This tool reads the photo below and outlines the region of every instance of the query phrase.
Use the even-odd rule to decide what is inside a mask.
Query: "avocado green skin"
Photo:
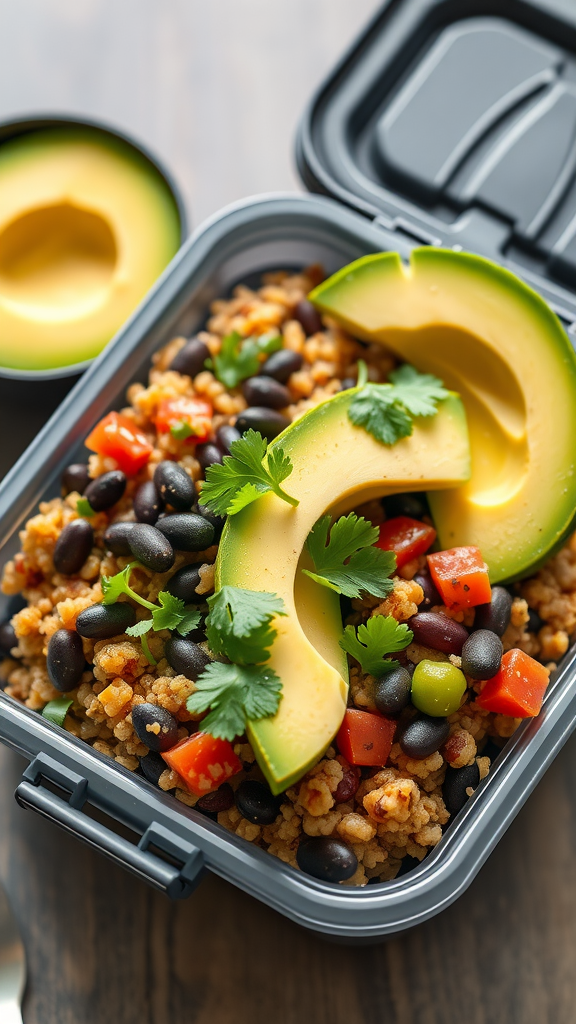
[[[436,271],[441,288],[447,281],[463,290],[469,281],[471,290],[480,287],[493,305],[485,321],[493,327],[497,320],[492,309],[506,305],[517,319],[517,343],[508,345],[511,336],[501,338],[504,364],[508,358],[508,347],[513,354],[508,361],[511,372],[521,376],[519,342],[523,336],[532,339],[532,350],[526,350],[525,357],[532,365],[530,385],[522,392],[527,420],[536,398],[540,397],[540,424],[547,418],[555,422],[555,436],[548,433],[545,448],[532,457],[533,436],[527,430],[527,450],[532,455],[528,473],[534,474],[533,485],[526,490],[525,515],[521,515],[518,507],[507,521],[506,506],[502,505],[503,538],[501,552],[490,566],[490,581],[507,583],[530,576],[558,550],[576,525],[576,476],[569,438],[576,439],[576,355],[560,322],[543,298],[509,271],[480,256],[429,247],[414,250],[406,269],[398,253],[373,254],[357,260],[317,287],[309,297],[316,307],[339,320],[353,335],[368,341],[381,341],[420,368],[443,375],[422,340],[422,365],[419,365],[417,345],[409,335],[430,323],[424,316],[420,325],[411,313],[408,282],[417,281],[419,273],[429,285]],[[476,544],[482,549],[482,529],[472,535],[452,541],[455,531],[443,527],[451,498],[447,492],[430,495],[432,512],[442,546],[465,543]],[[387,317],[387,296],[404,289],[406,312],[397,310]],[[544,486],[538,479],[538,469],[555,463],[556,476],[549,474]],[[364,315],[361,305],[372,288],[374,295],[373,309]],[[447,317],[436,322],[474,333],[467,322],[464,327]],[[547,408],[543,412],[541,391],[547,388]],[[466,406],[467,400],[464,388],[451,381],[461,392]],[[532,422],[532,431],[539,429],[537,416]],[[478,325],[477,337],[482,338],[483,324]],[[489,514],[500,514],[496,504]],[[492,551],[496,551],[492,524]],[[555,375],[555,387],[547,387]],[[470,381],[474,383],[471,364]]]

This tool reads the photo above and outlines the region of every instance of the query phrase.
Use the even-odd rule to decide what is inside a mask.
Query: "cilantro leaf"
[[[141,637],[152,629],[154,625],[152,618],[137,621],[134,625],[127,627],[125,631],[128,635],[136,637]]]
[[[302,571],[317,582],[351,598],[358,598],[363,591],[378,597],[385,597],[393,588],[393,582],[388,578],[396,566],[396,558],[393,552],[384,551],[373,546],[378,537],[378,528],[371,525],[368,521],[353,512],[336,520],[330,531],[330,515],[324,515],[314,526],[307,540],[307,549],[314,563],[315,572],[306,569]]]
[[[160,606],[155,608],[153,612],[153,616],[154,630],[159,631],[165,629],[172,630],[177,628],[185,614],[185,605],[183,601],[164,591],[158,594],[158,599]]]
[[[213,358],[212,363],[216,377],[229,388],[234,388],[243,380],[256,374],[260,366],[259,356],[263,354],[267,355],[282,347],[282,340],[280,334],[274,333],[243,339],[238,332],[234,331],[222,339],[220,352]]]
[[[353,398],[348,411],[349,418],[354,425],[362,427],[379,441],[384,444],[391,445],[402,438],[412,435],[413,425],[411,418],[403,408],[395,404],[393,393],[393,386],[369,383],[358,392]]]
[[[241,665],[248,665],[259,664],[266,661],[270,655],[270,648],[276,636],[276,630],[267,624],[252,630],[248,635],[239,637],[231,633],[220,633],[214,626],[208,617],[206,625],[206,637],[211,650],[218,655],[225,655],[229,660]]]
[[[273,670],[265,666],[243,666],[211,662],[196,681],[196,690],[187,700],[187,710],[194,715],[211,708],[210,712],[202,722],[202,729],[216,737],[232,741],[244,732],[247,720],[257,720],[276,713],[280,701],[281,681]]]
[[[127,565],[124,570],[111,577],[102,577],[101,584],[103,599],[102,604],[107,605],[112,604],[118,601],[119,597],[124,594],[130,597],[138,603],[152,611],[156,609],[155,605],[143,598],[133,590],[129,585],[130,576],[133,569],[140,566],[138,562],[132,562]]]
[[[196,609],[186,606],[184,614],[180,622],[176,627],[177,631],[180,635],[185,636],[193,630],[197,628],[201,620],[201,613]]]
[[[280,484],[291,475],[293,468],[292,462],[289,455],[285,454],[284,450],[280,447],[274,446],[268,450],[267,459],[267,464],[268,472],[273,483],[273,488],[277,494],[276,488],[280,488]],[[299,504],[296,500],[291,498],[291,503]]]
[[[230,501],[227,510],[227,514],[233,515],[240,511],[248,505],[262,496],[269,489],[265,485],[248,482],[241,487],[234,495]]]
[[[369,618],[365,624],[359,625],[357,630],[352,626],[347,626],[339,642],[342,649],[353,656],[360,664],[364,672],[378,678],[397,668],[399,664],[397,660],[383,660],[386,654],[405,649],[413,640],[413,633],[405,623],[399,624],[393,616],[376,615]]]
[[[63,727],[67,713],[74,700],[64,697],[59,697],[48,702],[42,710],[42,716],[55,725]]]
[[[90,518],[95,515],[95,512],[87,498],[82,497],[78,499],[76,504],[76,508],[78,515],[83,517]]]
[[[223,463],[210,465],[206,471],[206,479],[201,492],[201,502],[211,511],[219,515],[234,514],[266,492],[271,491],[291,505],[297,505],[298,501],[284,492],[280,485],[292,471],[291,459],[279,448],[271,449],[267,467],[263,464],[267,443],[259,433],[250,429],[239,439],[233,442],[230,447],[230,455],[224,456]]]
[[[216,655],[224,655],[237,664],[244,665],[258,664],[268,660],[269,651],[277,632],[271,625],[271,621],[275,615],[286,615],[283,601],[274,594],[225,586],[207,600],[210,610],[206,623],[206,634],[209,645]]]
[[[127,593],[128,582],[133,565],[132,563],[124,568],[124,570],[112,577],[103,576],[101,582],[101,587],[103,595],[103,604],[108,605],[116,602],[121,595]]]
[[[267,625],[275,615],[286,615],[283,601],[277,595],[263,591],[256,591],[224,585],[218,592],[208,598],[210,624],[222,634],[226,636],[246,637],[262,626]]]
[[[355,394],[349,408],[348,415],[352,423],[365,429],[383,444],[391,445],[413,433],[413,417],[435,415],[437,411],[437,402],[446,398],[449,394],[439,379],[430,374],[421,374],[412,366],[405,364],[390,374],[391,384],[379,384],[367,383]]]
[[[393,383],[397,401],[414,417],[421,416],[427,417],[435,415],[437,411],[437,402],[447,398],[449,394],[448,390],[444,388],[442,381],[431,374],[422,374],[409,364],[404,364],[388,375]]]

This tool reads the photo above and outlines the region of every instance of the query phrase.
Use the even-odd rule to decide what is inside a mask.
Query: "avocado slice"
[[[334,317],[359,339],[381,343],[423,371],[432,372],[461,394],[469,422],[473,475],[465,486],[429,496],[441,547],[476,544],[489,565],[491,582],[508,582],[532,573],[564,539],[573,527],[576,504],[576,355],[559,321],[541,297],[510,272],[479,256],[428,247],[414,250],[407,265],[394,251],[368,256],[349,265],[315,289],[310,297],[318,309]]]
[[[180,242],[180,218],[172,192],[155,167],[134,148],[100,130],[74,126],[38,130],[3,143],[0,149],[0,367],[24,370],[41,370],[72,365],[95,357],[125,321],[176,252]]]
[[[270,663],[284,683],[277,715],[249,723],[248,734],[260,765],[274,793],[282,792],[319,759],[334,737],[344,716],[347,694],[347,662],[338,642],[343,630],[338,595],[298,571],[304,563],[303,547],[313,524],[328,510],[341,512],[379,495],[416,489],[452,487],[468,479],[470,469],[468,435],[464,410],[458,395],[452,394],[440,404],[436,416],[416,420],[413,434],[392,446],[383,445],[348,420],[348,406],[357,389],[347,390],[317,406],[289,426],[270,446],[280,446],[293,462],[293,470],[283,486],[300,501],[296,509],[270,492],[226,521],[220,544],[216,567],[216,590],[225,585],[272,592],[282,597],[288,615],[274,619],[277,636],[271,649]]]

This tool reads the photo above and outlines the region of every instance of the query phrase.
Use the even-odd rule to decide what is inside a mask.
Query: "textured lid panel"
[[[555,0],[502,0],[496,10],[489,0],[392,0],[351,55],[320,93],[303,124],[299,141],[300,168],[307,185],[335,196],[420,237],[462,244],[491,256],[507,256],[546,279],[576,288],[576,1],[561,10]],[[486,226],[492,221],[500,253],[484,249]],[[483,229],[474,237],[475,223]]]

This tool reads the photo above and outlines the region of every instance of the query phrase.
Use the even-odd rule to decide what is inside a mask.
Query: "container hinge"
[[[173,899],[183,899],[190,895],[200,880],[204,869],[203,854],[199,849],[157,822],[151,822],[137,841],[133,842],[113,830],[118,823],[108,812],[88,799],[88,782],[82,776],[62,765],[44,753],[39,753],[23,772],[22,780],[16,790],[15,797],[20,806],[35,810],[67,831]],[[83,809],[87,803],[101,813],[99,818],[90,817]],[[58,792],[48,788],[47,784],[57,787]],[[111,827],[103,823],[102,818],[109,822]]]
[[[390,232],[401,237],[409,242],[440,247],[443,243],[440,236],[435,235],[422,226],[409,221],[400,216],[392,218],[380,214],[374,218],[374,222],[380,225]]]

